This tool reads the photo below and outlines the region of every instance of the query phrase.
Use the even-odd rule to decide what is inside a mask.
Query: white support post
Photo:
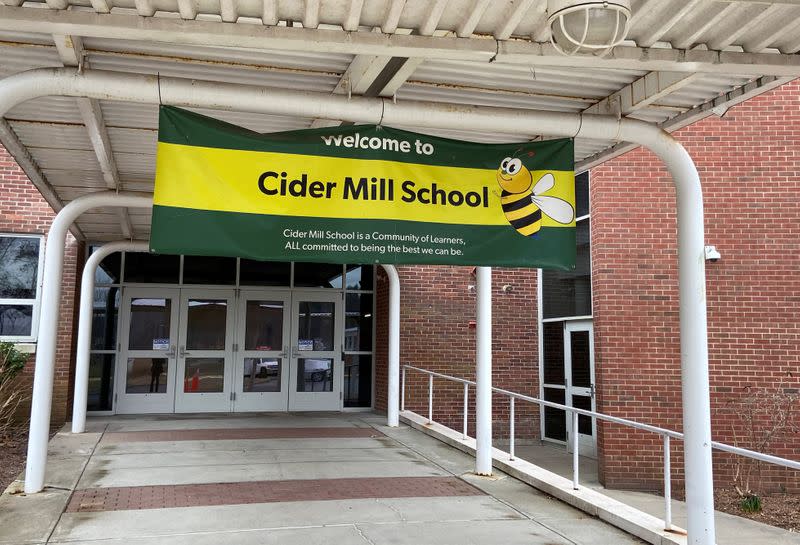
[[[33,493],[43,490],[49,437],[58,325],[66,233],[79,215],[90,209],[98,207],[152,207],[152,197],[126,193],[102,192],[87,195],[74,200],[62,209],[53,220],[46,242],[38,340],[35,365],[24,492]]]
[[[433,375],[428,375],[429,378],[428,383],[428,424],[432,424],[433,420]]]
[[[672,531],[672,518],[671,495],[671,465],[670,442],[670,437],[664,434],[663,438],[664,458],[663,462],[664,468],[664,485],[665,507],[664,526],[666,531]]]
[[[148,242],[115,241],[105,244],[96,250],[88,259],[84,267],[81,284],[76,355],[75,383],[74,388],[72,422],[72,433],[84,433],[86,421],[90,359],[90,349],[92,328],[95,276],[97,268],[103,259],[110,254],[121,251],[148,252]]]
[[[509,401],[509,457],[512,462],[515,458],[515,398],[510,396]]]
[[[466,440],[468,437],[468,404],[469,388],[469,384],[465,382],[463,386],[463,392],[464,396],[463,403],[463,426],[462,439]]]
[[[407,368],[403,367],[401,373],[401,388],[400,407],[400,411],[405,411],[405,389],[406,373],[406,369]]]
[[[631,142],[649,147],[666,165],[675,183],[678,224],[678,253],[684,445],[689,545],[711,545],[715,543],[705,280],[703,198],[697,169],[685,149],[669,134],[653,124],[637,120],[607,116],[409,101],[394,102],[389,99],[341,96],[172,77],[154,78],[150,75],[60,68],[41,68],[9,76],[0,81],[0,116],[23,101],[43,96],[56,95],[229,110],[312,118],[332,118],[355,122],[408,125],[422,128],[529,133],[534,126],[539,134]],[[55,350],[55,331],[65,228],[51,232],[52,242],[60,248],[46,250],[45,283],[43,287],[42,314],[32,408],[26,492],[41,491],[44,474]],[[491,376],[491,328],[479,325],[492,313],[488,307],[478,318],[479,340],[477,410],[478,459],[475,466],[491,471]],[[479,300],[483,276],[490,284],[490,273],[478,267]],[[379,54],[370,43],[368,54]],[[494,46],[486,55],[496,53]]]
[[[571,438],[573,451],[572,456],[573,454],[573,489],[578,491],[579,485],[579,435],[578,430],[579,420],[577,412],[573,412],[571,416],[572,420],[572,431],[571,429],[572,436]]]
[[[490,267],[477,267],[476,278],[477,313],[476,320],[476,453],[476,474],[488,476],[492,474],[492,299],[491,295],[492,279],[492,272]]]
[[[384,264],[383,267],[389,279],[389,324],[388,347],[388,384],[387,407],[387,425],[391,427],[399,427],[400,397],[400,283],[398,272],[394,266]]]

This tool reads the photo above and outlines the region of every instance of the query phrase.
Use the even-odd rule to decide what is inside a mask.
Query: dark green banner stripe
[[[193,112],[169,106],[161,106],[159,121],[159,142],[215,148],[363,159],[375,159],[431,165],[489,169],[497,169],[504,157],[520,157],[529,170],[552,170],[571,171],[574,167],[573,139],[559,139],[533,143],[497,144],[474,143],[430,136],[384,126],[356,125],[261,134]],[[362,138],[386,138],[410,143],[412,150],[407,153],[401,151],[347,148],[342,146],[326,146],[321,136],[338,137],[353,136],[357,134]],[[432,144],[433,154],[417,153],[416,142]]]
[[[406,221],[296,217],[211,211],[159,206],[153,208],[150,251],[166,254],[243,257],[262,260],[269,255],[271,260],[364,264],[372,263],[470,265],[552,268],[566,270],[574,269],[576,248],[575,229],[543,227],[534,237],[523,237],[510,226],[475,226]],[[374,240],[375,233],[385,236],[418,237],[416,241]],[[285,237],[287,230],[305,233],[302,237]],[[346,238],[330,238],[327,233],[347,233]]]

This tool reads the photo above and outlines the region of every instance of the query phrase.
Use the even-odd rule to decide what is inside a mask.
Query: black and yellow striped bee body
[[[501,192],[501,203],[504,214],[509,223],[513,227],[521,234],[525,236],[532,236],[539,232],[542,222],[542,212],[540,208],[531,201],[532,193],[528,191],[521,193],[510,193],[504,190]]]

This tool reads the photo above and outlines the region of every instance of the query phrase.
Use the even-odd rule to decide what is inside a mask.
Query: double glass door
[[[133,288],[125,289],[117,391],[117,413],[339,410],[342,405],[341,396],[343,379],[341,349],[342,313],[341,294],[279,290],[246,290],[175,288]]]

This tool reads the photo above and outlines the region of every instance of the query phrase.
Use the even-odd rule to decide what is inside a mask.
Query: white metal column
[[[85,430],[87,407],[90,358],[90,349],[92,329],[95,276],[97,268],[103,259],[113,253],[123,251],[145,252],[149,251],[148,242],[116,241],[105,244],[97,249],[87,260],[82,275],[79,309],[76,356],[76,363],[72,421],[71,433],[83,433]]]
[[[683,147],[667,133],[653,124],[637,120],[607,116],[408,101],[399,102],[377,97],[353,97],[170,77],[156,79],[150,75],[88,70],[41,68],[9,76],[0,81],[0,116],[23,101],[43,96],[58,95],[253,112],[310,118],[332,118],[355,122],[447,129],[528,133],[534,125],[541,134],[634,142],[648,147],[665,162],[676,188],[680,297],[680,316],[686,491],[688,514],[688,542],[693,545],[713,545],[715,538],[713,515],[713,491],[709,391],[702,191],[695,165]],[[25,490],[32,493],[41,490],[44,475],[55,352],[55,331],[65,228],[60,225],[56,231],[57,216],[49,240],[60,247],[46,250],[45,279],[31,421],[31,431]]]
[[[476,328],[476,473],[480,475],[492,475],[492,298],[491,294],[492,278],[492,271],[490,267],[477,267],[476,290],[477,305]]]
[[[398,273],[394,265],[382,265],[389,279],[389,324],[388,347],[388,370],[387,425],[391,427],[399,426],[400,396],[399,388],[400,376],[400,282]]]
[[[46,242],[38,341],[35,364],[25,482],[25,493],[39,492],[43,489],[49,434],[59,313],[66,235],[69,228],[78,216],[90,209],[100,207],[152,207],[152,197],[143,195],[108,192],[100,192],[78,198],[66,205],[54,218]]]

